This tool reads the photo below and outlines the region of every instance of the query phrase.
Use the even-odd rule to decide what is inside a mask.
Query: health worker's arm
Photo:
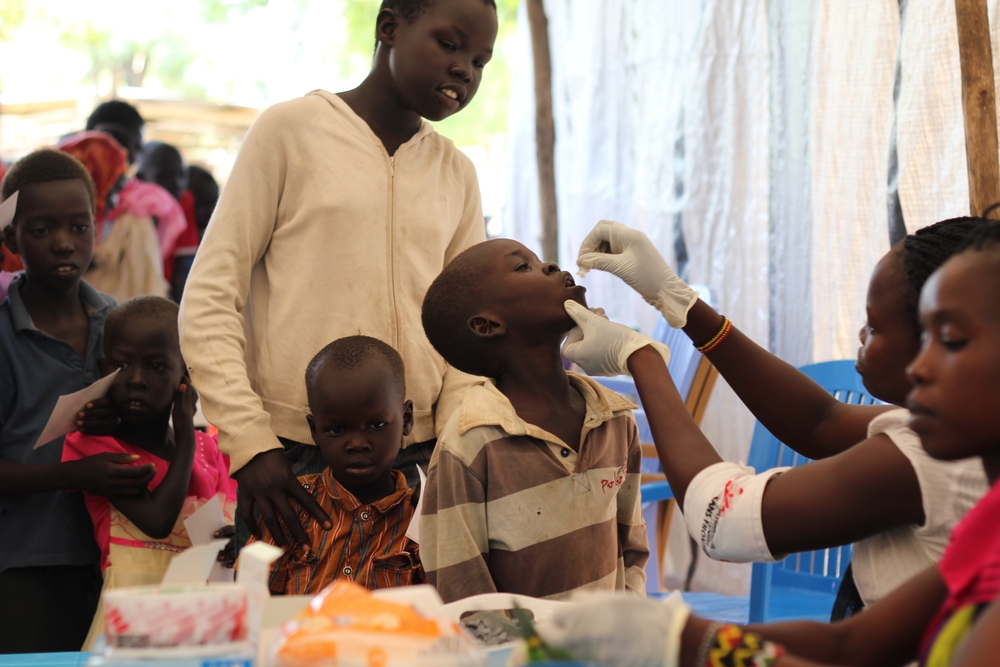
[[[841,452],[866,438],[868,424],[873,418],[892,407],[847,405],[836,400],[807,376],[759,346],[734,327],[728,337],[707,356],[747,407],[768,430],[794,450],[810,458],[819,459]],[[623,279],[663,314],[672,327],[682,328],[695,345],[702,345],[710,341],[721,329],[724,318],[697,297],[696,293],[668,266],[649,239],[641,232],[615,222],[600,221],[581,244],[578,264],[583,270],[596,269],[610,272]]]
[[[791,553],[847,544],[901,525],[920,524],[924,521],[921,491],[913,466],[886,434],[880,434],[836,456],[776,474],[761,471],[756,475],[741,473],[735,464],[725,464],[690,416],[658,352],[649,346],[633,353],[627,362],[646,412],[660,460],[692,534],[699,540],[707,534],[702,528],[706,520],[711,523],[712,545],[702,545],[714,557],[729,560],[759,560]],[[708,517],[712,497],[722,499],[728,483],[729,491],[746,489],[748,493],[737,493],[731,500],[735,512]],[[761,529],[767,547],[755,555],[747,546]],[[686,503],[689,486],[704,470],[696,498]],[[760,528],[752,525],[757,519],[756,507],[736,507],[759,502]],[[740,553],[731,552],[724,546],[731,543]]]

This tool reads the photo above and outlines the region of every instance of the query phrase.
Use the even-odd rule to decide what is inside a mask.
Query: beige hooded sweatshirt
[[[249,129],[197,255],[186,286],[180,317],[182,350],[208,420],[220,429],[220,449],[230,456],[233,473],[261,452],[282,447],[276,436],[311,444],[304,376],[307,364],[322,347],[340,337],[363,334],[378,338],[398,350],[405,364],[407,397],[413,401],[415,424],[407,444],[436,438],[473,378],[449,367],[428,342],[421,324],[421,306],[426,290],[445,265],[466,248],[486,238],[477,178],[472,162],[427,123],[390,158],[378,137],[337,95],[318,90],[306,96],[268,108]]]

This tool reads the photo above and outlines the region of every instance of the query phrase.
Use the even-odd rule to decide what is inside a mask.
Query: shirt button
[[[568,448],[565,447],[561,449],[561,455],[565,458],[569,457],[571,452],[572,451]]]
[[[346,566],[343,570],[343,574],[346,576],[350,576],[353,574],[353,570],[350,566]]]
[[[310,485],[307,483],[303,483],[302,486],[306,491],[310,490]]]
[[[364,521],[368,521],[370,518],[369,512],[365,511],[360,514],[361,519]]]

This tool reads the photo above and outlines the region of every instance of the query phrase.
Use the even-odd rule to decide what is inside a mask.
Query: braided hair
[[[996,221],[990,221],[990,224],[983,225],[971,234],[962,250],[983,251],[996,250],[1000,250],[1000,222]]]
[[[960,217],[942,221],[923,228],[905,238],[903,242],[903,260],[910,291],[905,306],[912,320],[915,331],[919,332],[918,304],[920,292],[927,279],[947,260],[968,246],[971,238],[987,226],[997,226],[996,222],[982,218],[972,217]]]

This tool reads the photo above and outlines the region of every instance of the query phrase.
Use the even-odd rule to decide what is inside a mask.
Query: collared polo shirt
[[[34,445],[60,396],[81,390],[99,378],[98,362],[103,353],[103,328],[108,313],[116,302],[81,281],[80,294],[90,318],[86,354],[83,358],[72,346],[36,328],[19,293],[26,279],[23,275],[12,281],[6,300],[0,306],[0,459],[19,464],[58,464],[62,457],[62,438],[33,450]],[[93,536],[93,527],[81,494],[62,491],[27,494],[5,494],[0,488],[0,572],[14,567],[98,564],[100,555]]]
[[[556,436],[519,418],[509,400],[488,380],[468,388],[460,409],[452,416],[439,439],[430,464],[420,526],[421,558],[429,580],[447,602],[490,591],[516,593],[537,597],[562,598],[579,589],[626,590],[644,595],[646,563],[649,553],[640,495],[641,448],[630,402],[587,377],[569,373],[570,382],[585,399],[586,412],[578,448],[570,447]]]

